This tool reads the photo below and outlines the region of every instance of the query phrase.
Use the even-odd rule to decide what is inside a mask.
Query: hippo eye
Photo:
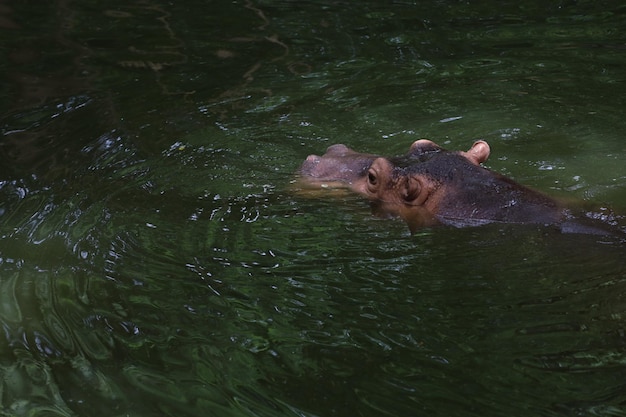
[[[374,172],[373,171],[369,171],[368,174],[368,182],[372,185],[376,185],[377,183],[377,178]]]

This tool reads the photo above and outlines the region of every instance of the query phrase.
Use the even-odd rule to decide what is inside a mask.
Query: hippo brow
[[[424,152],[409,154],[397,157],[391,158],[390,160],[396,167],[401,168],[407,168],[416,164],[417,163],[422,163],[430,161],[434,157],[441,153],[441,149]]]
[[[409,158],[405,157],[392,160],[396,164],[394,168],[394,175],[419,174],[426,175],[433,180],[438,182],[445,181],[450,181],[456,178],[462,178],[463,174],[468,170],[475,170],[476,167],[472,164],[463,156],[458,153],[442,152],[430,153],[427,157],[421,154],[420,158],[412,157]]]

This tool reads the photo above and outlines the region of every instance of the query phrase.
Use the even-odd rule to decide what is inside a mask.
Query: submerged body
[[[564,229],[575,227],[565,207],[555,199],[524,186],[502,175],[480,166],[490,155],[489,145],[483,141],[476,142],[467,152],[445,150],[430,140],[418,140],[411,145],[408,153],[401,157],[389,158],[356,152],[343,145],[332,145],[323,156],[309,155],[300,168],[300,183],[307,187],[344,187],[362,195],[371,201],[374,212],[379,215],[397,216],[406,221],[412,231],[424,226],[443,224],[459,227],[498,223],[557,225]]]

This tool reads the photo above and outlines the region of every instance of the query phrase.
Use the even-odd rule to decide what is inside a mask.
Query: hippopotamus
[[[590,227],[572,221],[571,212],[558,200],[520,184],[509,178],[485,168],[481,164],[487,160],[491,151],[487,142],[478,139],[468,151],[448,151],[430,140],[422,139],[414,142],[405,155],[389,158],[373,154],[357,152],[340,143],[328,147],[324,156],[309,155],[299,169],[299,186],[307,188],[347,188],[367,198],[371,203],[374,214],[399,217],[406,221],[412,233],[420,228],[442,224],[456,227],[477,226],[493,223],[555,225],[566,231],[595,233],[595,227]]]

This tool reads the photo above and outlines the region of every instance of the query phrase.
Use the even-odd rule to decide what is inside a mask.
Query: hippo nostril
[[[314,173],[322,158],[317,155],[312,154],[308,156],[302,164],[300,168],[300,173],[307,176],[313,176]]]

